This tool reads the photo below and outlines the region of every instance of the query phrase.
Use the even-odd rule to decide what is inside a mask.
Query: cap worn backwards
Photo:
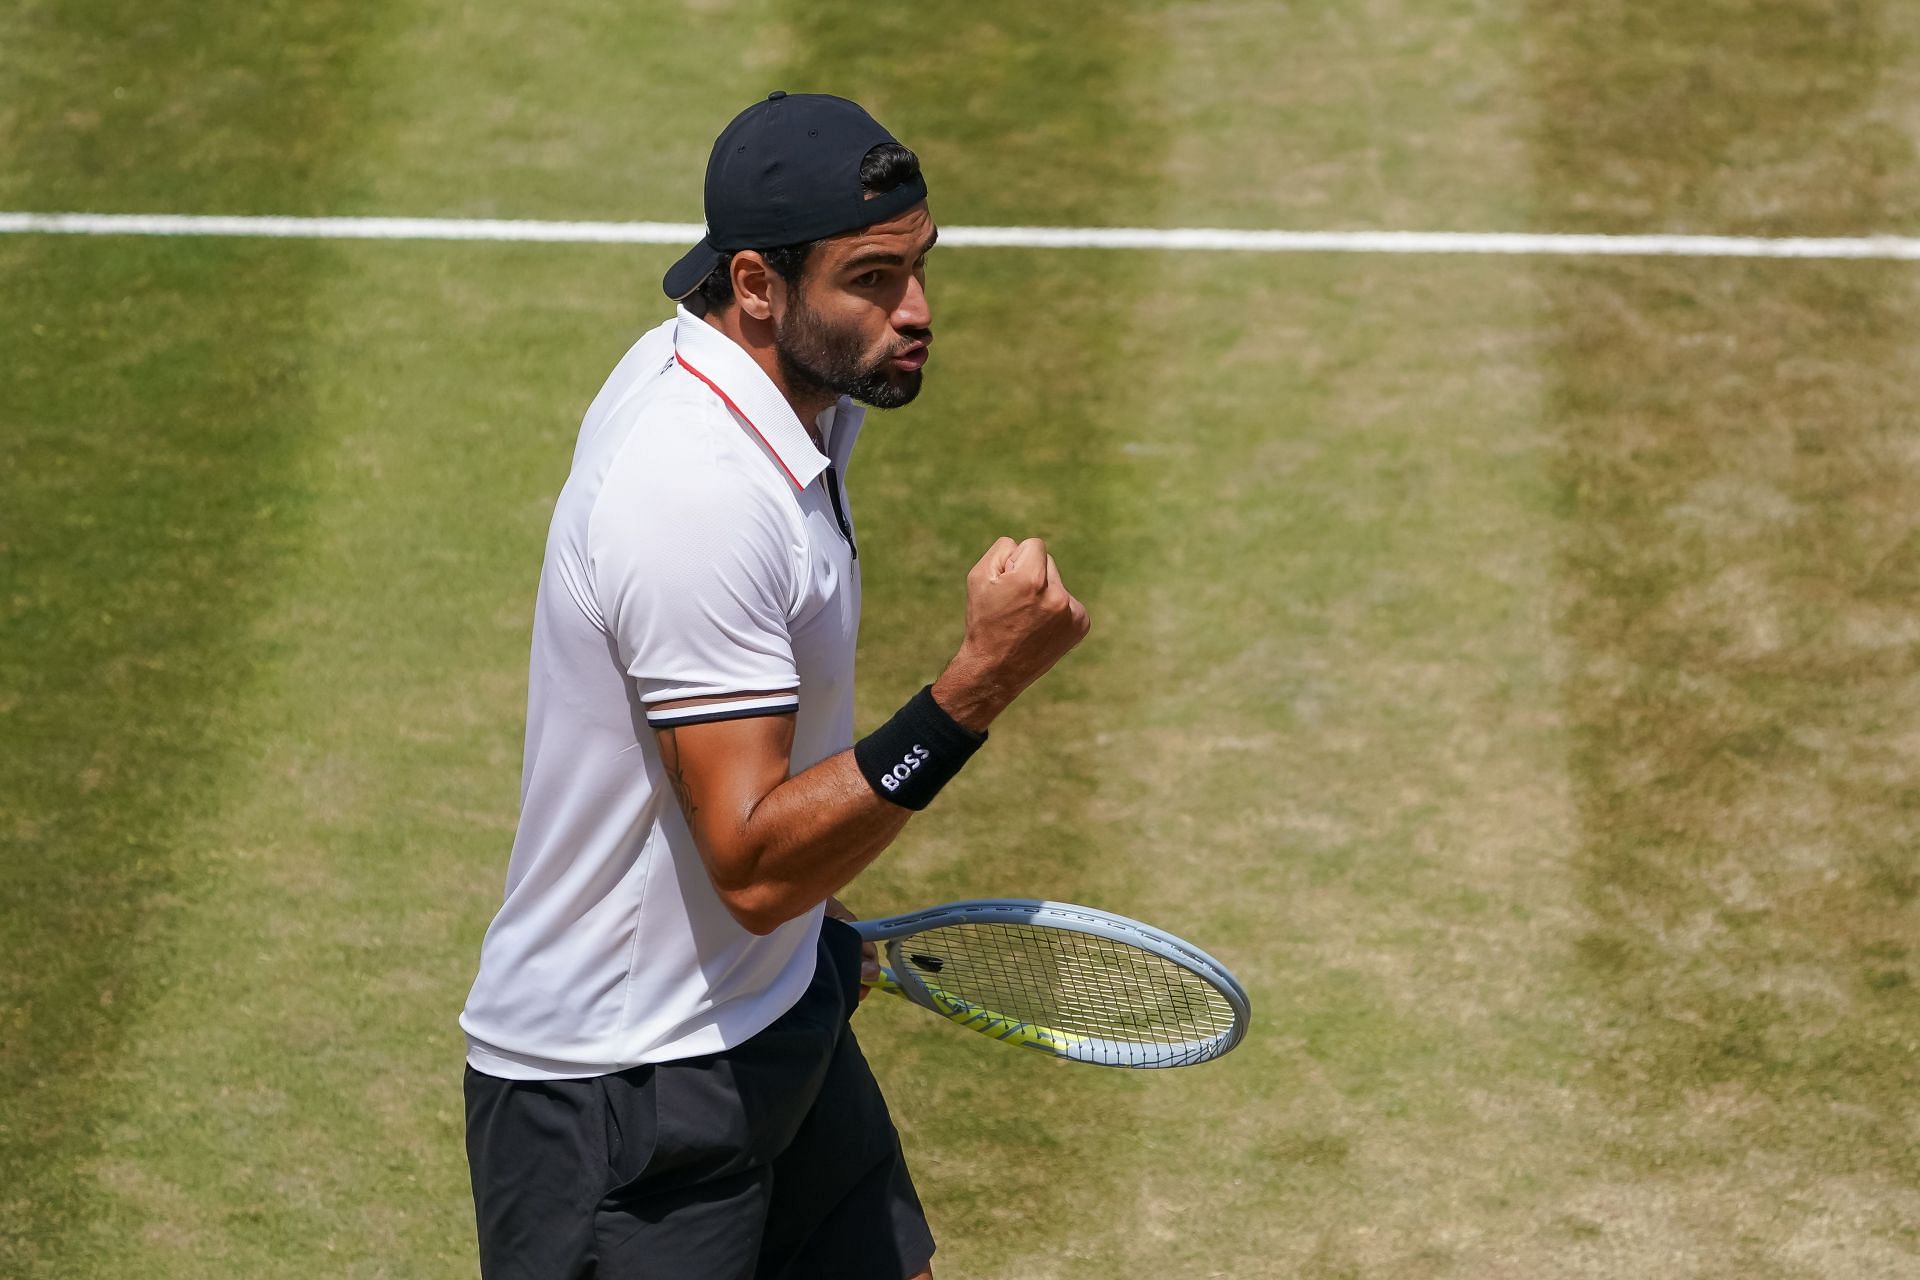
[[[708,234],[664,275],[663,292],[679,301],[694,292],[726,253],[744,249],[764,249],[804,243],[883,222],[904,212],[928,197],[924,180],[921,176],[877,196],[862,189],[860,165],[871,148],[897,140],[856,103],[832,95],[775,93],[738,114],[716,140],[705,176],[705,211]]]

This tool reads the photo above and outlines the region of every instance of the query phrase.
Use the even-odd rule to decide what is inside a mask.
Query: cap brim
[[[704,237],[665,273],[662,283],[663,291],[668,298],[677,302],[683,300],[697,289],[724,256],[712,246],[709,238]]]

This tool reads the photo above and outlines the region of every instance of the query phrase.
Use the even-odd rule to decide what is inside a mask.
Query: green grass
[[[1222,1063],[1164,1075],[1083,1071],[952,1032],[904,1007],[863,1011],[863,1040],[892,1096],[950,1276],[1902,1276],[1920,1265],[1920,1162],[1915,1161],[1916,609],[1915,297],[1910,269],[1876,264],[1581,263],[940,249],[932,267],[940,343],[922,403],[873,423],[850,478],[866,569],[860,719],[870,724],[936,670],[958,638],[961,575],[996,534],[1044,534],[1096,618],[1093,637],[996,727],[995,742],[848,896],[871,913],[976,893],[1077,898],[1160,921],[1222,955],[1254,992],[1256,1034]],[[30,1276],[471,1276],[454,1021],[498,890],[514,818],[529,610],[540,545],[581,409],[628,340],[656,319],[667,249],[19,238],[0,244],[0,955],[0,1272]],[[845,4],[502,8],[419,0],[395,7],[17,6],[0,21],[0,207],[694,219],[707,140],[738,107],[771,88],[849,92],[926,154],[942,221],[1791,233],[1913,231],[1920,199],[1908,121],[1920,102],[1920,31],[1894,4],[1777,0],[1692,4],[1118,4],[1099,13],[995,4],[946,15]]]
[[[1911,428],[1920,393],[1907,340],[1920,316],[1910,273],[1832,266],[1767,273],[1726,265],[1672,264],[1547,272],[1553,410],[1568,440],[1561,465],[1574,517],[1562,533],[1561,598],[1584,922],[1571,955],[1570,979],[1599,995],[1590,1040],[1595,1086],[1606,1102],[1605,1150],[1640,1176],[1612,1199],[1676,1251],[1699,1246],[1708,1217],[1740,1224],[1715,1265],[1747,1275],[1888,1274],[1911,1264],[1916,1235],[1898,1210],[1920,1173],[1904,1101],[1920,1083],[1912,1048],[1919,1007],[1909,986],[1920,812],[1911,780],[1916,651],[1911,629],[1920,570],[1912,513],[1920,488]],[[1562,205],[1568,226],[1601,216],[1613,228],[1711,225],[1733,231],[1911,229],[1920,218],[1920,168],[1887,113],[1915,100],[1915,31],[1893,6],[1694,5],[1661,21],[1546,22],[1559,62],[1539,77],[1558,110],[1536,144],[1543,172],[1566,177],[1631,134],[1639,144]],[[1707,86],[1713,109],[1683,114],[1623,53],[1649,47],[1673,84]],[[1743,1175],[1787,1207],[1793,1238],[1762,1227],[1757,1203],[1723,1203],[1729,1177]]]
[[[0,754],[0,941],[5,1035],[0,1037],[0,1166],[9,1170],[0,1221],[0,1256],[56,1268],[66,1240],[103,1211],[101,1186],[80,1171],[108,1139],[112,1064],[130,1054],[128,1034],[159,993],[184,977],[171,962],[175,929],[211,888],[209,864],[185,837],[262,730],[239,711],[241,693],[284,653],[254,637],[308,511],[299,458],[317,433],[303,357],[312,294],[331,256],[327,249],[156,242],[105,246],[25,238],[0,245],[0,347],[8,373],[0,392],[0,447],[8,480],[0,514],[0,704],[7,750]],[[338,6],[275,6],[228,18],[106,3],[18,7],[0,19],[0,138],[7,156],[0,197],[10,207],[152,208],[195,186],[212,205],[295,206],[319,178],[348,120],[326,87],[350,65],[362,32]]]

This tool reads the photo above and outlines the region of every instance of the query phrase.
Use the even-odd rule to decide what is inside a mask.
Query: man
[[[890,1280],[929,1275],[933,1245],[883,1101],[847,1025],[859,991],[860,944],[831,896],[872,861],[986,738],[989,722],[1087,632],[1087,619],[1040,540],[998,539],[967,576],[964,642],[950,664],[887,723],[854,742],[851,675],[859,609],[858,553],[842,476],[866,405],[897,408],[917,395],[932,336],[924,262],[937,237],[917,159],[855,104],[831,96],[774,94],[740,114],[715,142],[705,186],[708,235],[664,277],[678,314],[632,347],[588,410],[551,527],[535,612],[521,815],[501,910],[488,931],[466,1012],[468,1138],[484,1276]]]

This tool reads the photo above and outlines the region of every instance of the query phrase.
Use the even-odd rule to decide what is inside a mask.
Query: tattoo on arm
[[[663,745],[662,758],[670,782],[686,820],[691,826],[698,807],[680,769],[676,730],[670,727],[659,731]]]

